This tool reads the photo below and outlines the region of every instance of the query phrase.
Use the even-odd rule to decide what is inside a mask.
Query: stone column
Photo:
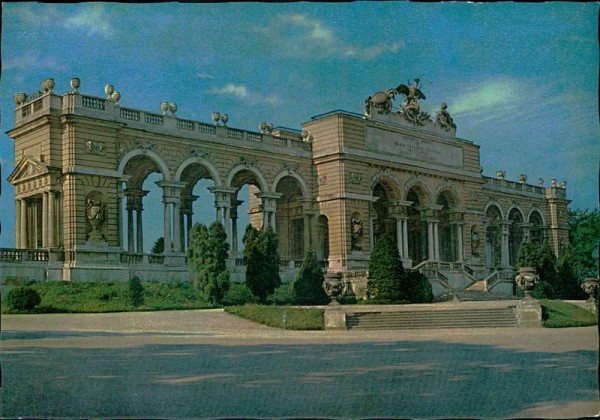
[[[403,231],[403,220],[397,217],[396,221],[397,229],[396,227],[397,239],[397,247],[400,258],[405,258],[404,252],[404,248],[403,239],[404,238]]]
[[[16,248],[21,248],[21,201],[23,200],[18,199],[16,200],[15,201],[15,219],[16,217],[15,224],[15,244]]]
[[[56,242],[55,237],[56,239],[55,222],[56,221],[55,210],[56,203],[55,196],[55,191],[49,191],[48,194],[48,241],[47,246],[51,248],[56,247]]]
[[[143,255],[143,224],[142,215],[143,209],[141,199],[136,209],[136,216],[137,248],[137,254]]]
[[[48,243],[48,196],[45,191],[42,195],[42,248],[46,248]]]
[[[21,215],[20,220],[20,228],[21,248],[29,248],[28,237],[28,219],[27,215],[28,211],[28,205],[27,200],[23,199],[19,201],[21,201],[20,212]]]
[[[188,240],[187,245],[189,248],[190,240],[190,234],[193,224],[193,218],[192,220],[193,213],[191,212],[186,214],[187,221],[186,225],[187,231],[187,240]]]
[[[236,257],[238,256],[238,229],[237,225],[238,213],[238,206],[243,202],[238,200],[233,200],[231,206],[230,210],[231,224],[231,256]]]
[[[133,209],[129,204],[129,197],[128,199],[127,211],[127,215],[128,239],[128,253],[133,254],[134,252],[134,240],[133,217]]]
[[[185,239],[187,230],[185,226],[185,215],[181,208],[180,209],[179,219],[180,241],[180,247],[181,251],[185,251],[186,249],[186,245],[187,241]]]
[[[457,223],[456,225],[457,247],[457,261],[459,262],[463,262],[464,258],[463,243],[463,223]]]
[[[433,221],[431,220],[427,220],[428,248],[428,259],[431,260],[435,260],[435,253],[433,241],[434,241],[433,226]]]
[[[510,222],[504,221],[500,222],[501,230],[501,268],[510,268],[509,251],[509,230]]]
[[[164,211],[164,254],[167,255],[171,254],[171,203],[167,201],[167,199],[163,197]]]
[[[173,203],[173,249],[175,253],[181,252],[181,228],[180,223],[181,219],[180,214],[180,199],[175,199]]]
[[[375,245],[374,230],[375,220],[371,215],[369,218],[369,238],[370,248],[370,252],[374,252],[373,251]]]
[[[409,259],[408,246],[408,222],[407,218],[402,220],[403,230],[402,229],[403,237],[403,254],[405,259]]]
[[[440,260],[439,245],[439,234],[438,227],[439,223],[436,219],[433,223],[434,253],[434,257],[436,261]]]

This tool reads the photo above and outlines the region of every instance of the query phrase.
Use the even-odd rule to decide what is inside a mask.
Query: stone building
[[[35,95],[15,94],[15,128],[7,133],[15,142],[15,168],[8,180],[15,186],[16,250],[1,250],[4,275],[23,273],[37,278],[71,280],[126,279],[135,274],[144,279],[189,278],[185,260],[187,233],[193,223],[192,203],[199,198],[191,193],[199,180],[210,179],[214,184],[202,199],[214,200],[215,218],[224,224],[231,246],[229,265],[235,279],[243,280],[244,263],[237,245],[245,227],[237,224],[239,205],[246,200],[250,222],[258,228],[270,224],[279,235],[283,278],[292,279],[306,250],[313,249],[326,269],[342,273],[347,288],[358,295],[364,295],[370,253],[376,240],[387,231],[393,235],[405,267],[423,271],[431,281],[435,294],[466,288],[512,294],[513,269],[520,243],[548,239],[557,255],[568,239],[566,184],[552,180],[550,186],[528,184],[525,174],[516,182],[507,180],[501,170],[494,179],[482,175],[478,145],[456,136],[456,127],[444,103],[435,117],[421,111],[418,102],[425,97],[416,83],[369,96],[362,114],[336,111],[313,117],[297,131],[260,123],[260,133],[227,127],[227,115],[214,114],[212,124],[178,118],[176,105],[162,102],[160,114],[120,106],[120,94],[107,84],[105,98],[90,96],[78,92],[80,80],[72,79],[73,91],[59,95],[53,91],[54,81],[48,78]],[[163,208],[164,253],[144,255],[144,181],[151,173],[160,173]],[[239,197],[240,188],[248,184],[249,197]],[[401,94],[405,100],[394,109],[394,99]]]

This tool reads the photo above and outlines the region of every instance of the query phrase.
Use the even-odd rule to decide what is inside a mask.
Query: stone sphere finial
[[[556,178],[552,178],[551,181],[551,186],[554,188],[556,188],[558,184],[558,183]]]
[[[109,84],[108,83],[105,87],[105,94],[107,95],[107,99],[111,100],[111,95],[113,94],[115,90],[113,85]]]
[[[519,182],[522,184],[526,183],[527,179],[527,175],[523,174],[520,174],[519,177]]]
[[[544,179],[540,177],[539,179],[538,177],[538,185],[539,187],[543,187],[544,183]]]
[[[259,128],[262,134],[263,133],[266,131],[266,122],[260,122],[259,127]]]
[[[308,130],[304,129],[302,129],[301,134],[301,136],[304,141],[308,141],[308,139],[310,134],[309,134]]]
[[[111,95],[111,100],[115,102],[116,103],[118,103],[121,97],[121,95],[118,91],[114,91]]]
[[[567,181],[563,181],[560,183],[560,187],[563,189],[566,189],[567,185]]]
[[[266,130],[270,133],[272,132],[273,128],[273,124],[271,123],[267,123],[266,126]]]
[[[160,108],[162,112],[162,116],[163,114],[164,116],[169,108],[169,105],[167,101],[163,101],[162,103],[161,101]]]
[[[506,175],[506,172],[502,170],[500,170],[496,172],[496,175],[498,179],[504,180]]]
[[[217,124],[218,126],[218,121],[220,120],[221,114],[218,112],[213,112],[212,114],[212,118],[216,126]]]
[[[222,121],[223,125],[225,125],[226,126],[229,119],[228,114],[225,113],[221,115],[220,120]]]
[[[72,93],[78,93],[78,90],[81,84],[81,82],[79,78],[75,77],[71,79],[70,84],[73,90]]]

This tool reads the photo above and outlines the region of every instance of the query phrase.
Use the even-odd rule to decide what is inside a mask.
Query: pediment
[[[30,156],[24,156],[21,160],[16,166],[14,170],[8,178],[8,181],[13,185],[20,182],[43,175],[48,174],[49,172],[48,166],[44,163]]]

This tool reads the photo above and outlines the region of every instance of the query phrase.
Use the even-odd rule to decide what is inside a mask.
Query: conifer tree
[[[318,305],[327,304],[330,300],[325,293],[323,289],[324,276],[322,271],[318,264],[315,253],[309,250],[305,257],[299,272],[293,284],[297,304],[310,305]]]
[[[226,267],[226,260],[229,248],[225,231],[221,223],[215,222],[208,228],[202,224],[198,224],[194,225],[190,233],[190,245],[188,249],[188,264],[193,269],[196,274],[194,284],[200,297],[208,302],[217,304],[221,302],[230,285],[230,275]]]
[[[249,225],[246,230],[243,241],[244,243],[244,257],[246,261],[246,284],[253,294],[258,297],[260,303],[264,303],[269,295],[273,293],[275,289],[281,285],[281,280],[279,274],[280,258],[278,252],[278,240],[276,234],[270,226],[259,231]]]
[[[369,277],[367,289],[367,294],[369,298],[374,298],[381,302],[390,303],[400,301],[409,298],[402,289],[402,278],[404,274],[404,269],[395,244],[391,235],[385,234],[376,243],[372,253],[369,265]]]

